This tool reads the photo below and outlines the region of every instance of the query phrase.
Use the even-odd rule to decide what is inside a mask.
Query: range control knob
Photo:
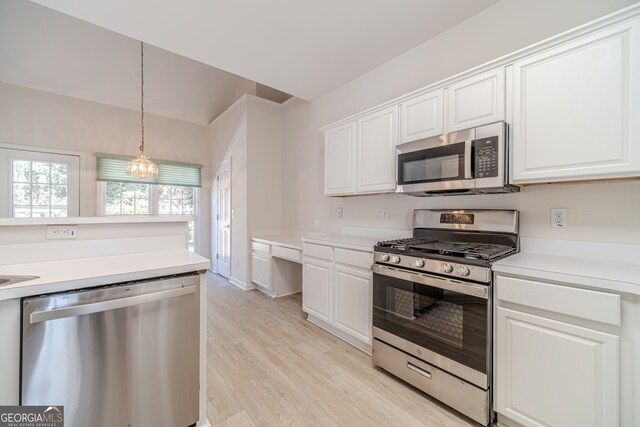
[[[390,259],[390,262],[395,264],[399,264],[400,262],[400,257],[396,255],[392,255]]]
[[[426,262],[422,259],[417,259],[414,261],[414,265],[416,268],[420,268],[424,267],[425,263]]]
[[[458,266],[457,270],[457,274],[461,276],[468,276],[470,273],[470,271],[468,267],[466,266],[460,265],[462,266]]]
[[[453,267],[451,264],[447,263],[442,263],[441,267],[441,271],[444,273],[450,273],[453,271]]]
[[[380,259],[382,262],[386,262],[389,261],[390,257],[389,254],[385,253],[383,253],[382,255],[381,253]]]

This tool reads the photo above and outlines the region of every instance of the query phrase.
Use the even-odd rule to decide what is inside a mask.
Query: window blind
[[[119,156],[110,154],[96,153],[97,173],[97,181],[104,181],[140,183],[182,186],[197,187],[201,187],[201,165],[184,163],[172,162],[152,159],[158,166],[160,175],[156,178],[142,179],[126,175],[125,170],[125,166],[131,157]]]

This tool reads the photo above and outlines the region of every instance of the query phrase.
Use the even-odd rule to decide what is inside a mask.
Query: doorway
[[[216,272],[228,279],[230,277],[231,229],[231,160],[227,159],[219,164],[216,176],[217,186],[216,200],[217,204],[216,221]]]

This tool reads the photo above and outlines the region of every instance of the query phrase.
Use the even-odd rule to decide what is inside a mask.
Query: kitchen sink
[[[18,283],[39,278],[39,276],[12,275],[0,275],[0,287],[5,286],[6,286]]]

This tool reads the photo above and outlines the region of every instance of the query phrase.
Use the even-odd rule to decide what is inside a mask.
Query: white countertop
[[[269,235],[257,237],[252,237],[252,240],[263,243],[270,244],[275,244],[281,246],[288,247],[293,249],[302,250],[302,235],[297,235],[278,234],[274,235]]]
[[[521,242],[521,252],[498,261],[493,264],[493,271],[533,277],[554,281],[560,281],[593,288],[631,293],[640,295],[640,245],[617,244],[536,239],[527,239],[523,238]]]
[[[56,217],[34,218],[0,218],[0,226],[58,225],[99,224],[117,224],[140,223],[155,223],[178,222],[185,222],[192,221],[195,217],[188,215],[171,215],[149,216],[137,216],[132,215],[128,216],[113,216],[91,217]]]
[[[377,237],[362,236],[345,234],[338,234],[334,235],[325,235],[304,237],[302,241],[309,243],[321,244],[350,249],[373,252],[373,248],[377,242],[384,239]]]
[[[0,286],[0,300],[8,299],[103,285],[183,273],[200,270],[208,269],[210,265],[209,260],[185,249],[132,254],[95,257],[76,259],[5,265],[0,267],[0,275],[16,275],[39,276],[39,278],[6,286]]]

